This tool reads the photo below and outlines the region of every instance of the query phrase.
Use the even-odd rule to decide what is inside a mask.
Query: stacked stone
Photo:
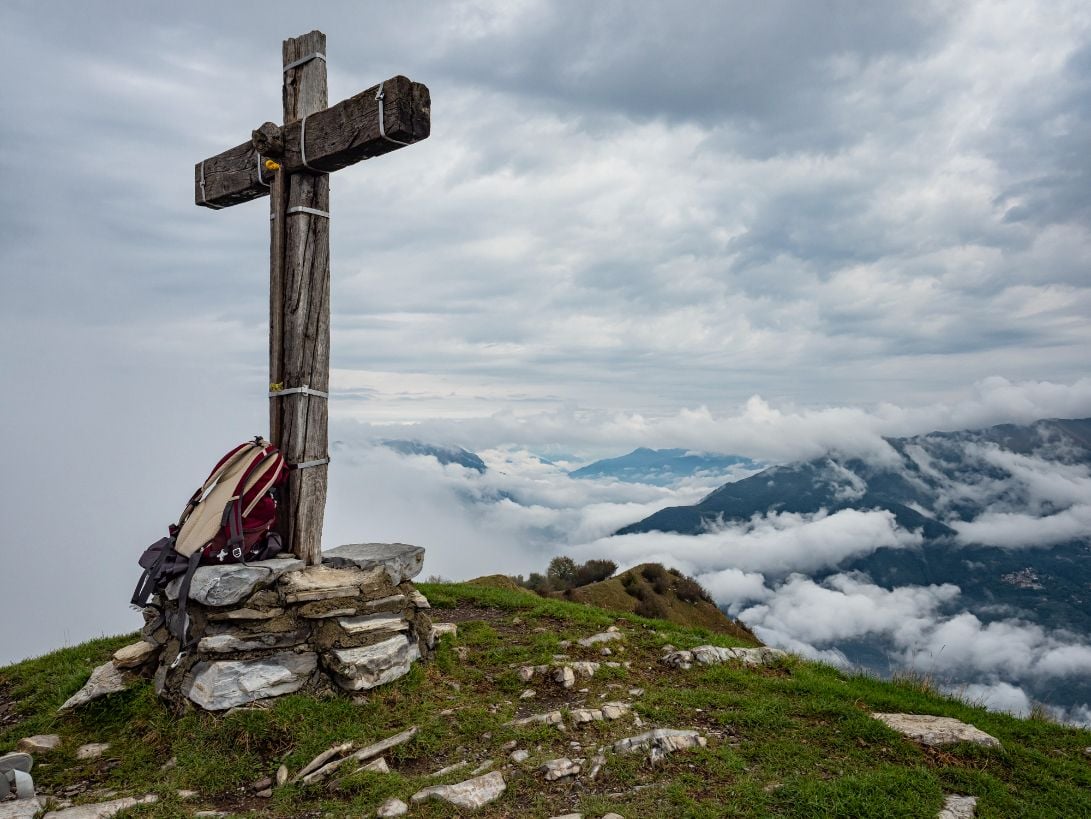
[[[244,564],[199,567],[192,578],[187,608],[191,649],[184,652],[163,626],[156,627],[154,608],[146,611],[145,641],[159,648],[155,685],[157,694],[178,707],[188,703],[216,712],[261,699],[299,691],[343,690],[357,693],[406,675],[413,662],[430,654],[434,641],[426,598],[409,581],[423,569],[424,548],[400,544],[352,544],[324,552],[322,565],[308,566],[291,557]],[[161,602],[169,619],[178,615],[179,580],[169,585]]]

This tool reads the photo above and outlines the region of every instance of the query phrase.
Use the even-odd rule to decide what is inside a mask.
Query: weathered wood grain
[[[282,275],[280,382],[286,388],[305,386],[329,392],[330,314],[329,219],[305,213],[289,213],[293,207],[301,206],[329,212],[329,178],[324,174],[292,173],[283,167],[277,174],[287,180],[287,211],[283,218],[284,245]],[[290,551],[310,565],[320,564],[324,509],[327,491],[327,465],[291,471],[282,499],[281,533]],[[320,397],[296,393],[269,400],[280,405],[275,410],[279,415],[278,445],[290,465],[327,458],[328,437],[328,401]],[[284,121],[290,123],[325,107],[327,103],[326,62],[313,60],[285,73],[283,91]],[[283,42],[283,65],[315,52],[325,53],[325,35],[317,31]]]
[[[430,95],[426,86],[399,75],[383,82],[383,119],[386,139],[379,132],[379,102],[375,97],[381,85],[376,85],[332,107],[315,109],[306,119],[305,144],[307,164],[314,169],[331,172],[402,147],[401,143],[415,143],[427,138],[430,132]],[[195,165],[195,204],[216,208],[229,206],[268,195],[269,190],[257,176],[268,182],[269,173],[258,170],[259,154],[253,139]],[[256,130],[258,144],[274,153],[280,152],[276,159],[289,174],[304,170],[301,141],[303,112],[290,121],[279,132],[280,145],[265,125]],[[299,82],[294,75],[313,70],[313,63],[325,63],[315,60],[286,73],[285,83]]]

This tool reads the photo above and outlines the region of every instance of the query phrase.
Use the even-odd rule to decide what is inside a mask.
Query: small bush
[[[658,578],[667,576],[667,571],[660,563],[652,563],[642,566],[641,573],[645,580],[649,582],[653,582]]]
[[[586,562],[576,569],[573,580],[573,588],[587,585],[607,579],[612,576],[617,569],[617,564],[610,560],[597,560],[593,559]]]
[[[679,574],[675,584],[675,593],[680,600],[691,603],[695,603],[703,601],[711,603],[713,602],[711,597],[701,584],[692,578]]]
[[[665,619],[668,617],[668,610],[660,598],[650,596],[646,596],[640,600],[634,612],[641,616],[650,618]]]
[[[657,594],[664,595],[670,590],[670,584],[669,575],[663,574],[655,577],[651,582],[653,589]]]

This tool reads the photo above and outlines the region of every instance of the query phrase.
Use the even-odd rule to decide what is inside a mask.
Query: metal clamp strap
[[[329,212],[304,206],[294,206],[287,209],[286,214],[289,215],[300,213],[310,214],[328,219],[330,218]]]
[[[305,114],[301,122],[300,145],[300,149],[302,165],[307,169],[315,173],[328,174],[328,172],[312,167],[308,162],[306,156],[305,144],[306,136],[306,127],[307,119],[311,114]],[[379,129],[382,133],[382,128]]]
[[[331,459],[326,458],[324,459],[313,460],[295,464],[288,464],[289,469],[299,470],[321,466],[329,464]]]
[[[295,394],[310,395],[322,398],[328,400],[328,392],[320,391],[305,385],[300,387],[275,389],[270,389],[268,396],[272,398],[286,395]]]
[[[205,182],[205,171],[204,173],[205,160],[202,160],[200,164],[200,176],[199,181],[202,199],[202,204],[212,209],[223,209],[223,205],[214,204],[207,201]]]
[[[271,187],[271,183],[265,182],[262,177],[262,159],[261,154],[256,152],[257,166],[257,181],[263,185],[268,188]]]
[[[283,71],[286,72],[292,69],[300,66],[315,59],[319,59],[325,62],[326,60],[326,54],[319,52],[314,52],[290,63],[284,67]]]
[[[390,142],[404,146],[410,145],[411,143],[400,141],[388,136],[385,131],[384,98],[383,84],[380,83],[375,99],[378,101],[378,121],[380,137]]]

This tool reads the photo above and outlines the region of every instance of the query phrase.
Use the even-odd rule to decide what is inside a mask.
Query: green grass
[[[460,780],[484,758],[507,762],[500,746],[512,739],[531,753],[528,764],[503,769],[508,788],[502,798],[477,814],[484,817],[547,817],[576,810],[594,818],[612,810],[626,817],[934,817],[946,793],[976,795],[979,817],[1091,817],[1091,733],[1037,720],[1020,720],[938,695],[915,679],[884,682],[793,659],[763,670],[726,665],[672,671],[659,662],[663,645],[740,644],[731,637],[509,589],[455,584],[421,584],[438,620],[460,619],[458,636],[443,639],[432,662],[417,665],[406,677],[360,698],[287,696],[267,707],[220,716],[194,712],[177,719],[162,707],[146,682],[60,717],[55,708],[82,685],[91,669],[132,637],[99,640],[0,669],[0,752],[30,733],[59,733],[65,741],[60,749],[40,756],[34,774],[42,792],[87,784],[77,801],[98,801],[110,790],[125,795],[159,794],[161,802],[129,811],[131,816],[182,817],[202,808],[273,817],[368,817],[389,795],[406,799],[422,786]],[[345,773],[334,790],[325,785],[276,788],[271,799],[257,799],[248,785],[285,764],[294,773],[327,747],[349,740],[362,744],[397,733],[410,725],[421,727],[416,739],[386,754],[392,774]],[[612,756],[597,781],[545,783],[534,767],[559,756],[589,756],[598,747],[653,727],[698,728],[710,738],[707,748],[673,754],[653,769],[639,756]],[[878,710],[954,716],[1000,738],[1004,747],[993,751],[963,745],[932,752],[900,737],[867,715]],[[506,722],[529,713],[598,704],[606,699],[630,701],[644,728],[626,719],[560,732],[550,726],[509,727]],[[537,678],[524,684],[515,673],[520,665],[549,663],[560,652],[579,659],[630,661],[630,669],[606,669],[567,693]],[[563,644],[616,624],[627,637],[611,657]],[[112,743],[102,760],[76,761],[74,748],[92,740]],[[457,817],[452,807],[433,802],[412,809],[417,817]],[[437,780],[428,774],[464,758],[472,765]],[[176,796],[177,789],[197,790],[200,797],[185,803]],[[517,698],[528,685],[539,693],[527,703]],[[639,698],[628,695],[631,686],[645,689]]]

